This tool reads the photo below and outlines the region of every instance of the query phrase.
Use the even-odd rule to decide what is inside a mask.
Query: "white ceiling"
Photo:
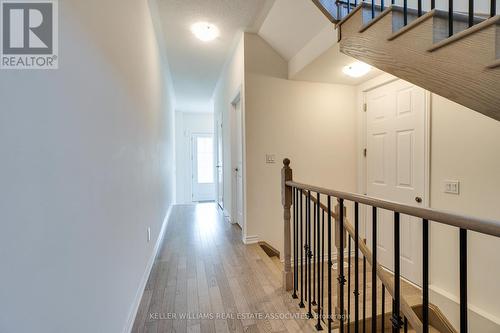
[[[291,79],[295,80],[319,82],[340,84],[353,85],[358,85],[383,73],[379,70],[374,68],[365,76],[358,78],[353,78],[346,75],[342,72],[343,67],[356,61],[357,60],[341,53],[339,49],[339,44],[336,43],[323,53],[292,76]]]
[[[258,33],[265,40],[284,58],[289,61],[292,58],[312,39],[322,30],[328,25],[331,24],[313,3],[311,0],[276,0]]]
[[[176,99],[176,107],[178,111],[187,111],[196,112],[211,111],[213,107],[211,100],[217,81],[238,34],[242,31],[257,31],[272,4],[272,0],[158,0],[158,6],[167,55],[172,75]],[[220,30],[220,37],[211,43],[204,43],[194,37],[190,30],[190,26],[197,21],[207,21],[216,25]]]
[[[336,33],[327,19],[310,0],[156,0],[167,54],[175,90],[177,111],[186,112],[213,112],[212,96],[222,70],[242,31],[257,33],[291,64],[293,68],[290,79],[296,80],[357,85],[381,73],[375,69],[365,77],[358,79],[349,78],[342,73],[342,67],[355,60],[339,52],[335,37]],[[218,26],[221,34],[214,42],[205,43],[195,38],[190,29],[191,25],[199,21],[207,21]]]

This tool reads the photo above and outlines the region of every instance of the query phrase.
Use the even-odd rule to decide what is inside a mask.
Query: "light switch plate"
[[[459,195],[460,193],[460,182],[458,181],[450,180],[446,180],[444,186],[444,191],[445,193]]]
[[[276,158],[274,154],[266,154],[266,163],[270,164],[274,164],[276,160]]]

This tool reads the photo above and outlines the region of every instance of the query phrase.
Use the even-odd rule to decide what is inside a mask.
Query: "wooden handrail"
[[[316,192],[325,195],[384,209],[440,223],[459,228],[477,232],[491,236],[500,237],[500,221],[485,219],[438,210],[427,208],[421,208],[376,198],[347,192],[338,191],[291,181],[287,181],[285,185],[302,190]]]
[[[325,16],[331,22],[335,24],[338,23],[338,20],[334,17],[332,15],[324,6],[319,0],[312,0],[312,1],[317,7]]]
[[[423,332],[423,326],[421,321],[404,298],[400,299],[401,310],[413,328],[418,333]],[[378,262],[376,266],[377,275],[385,287],[387,291],[393,298],[395,297],[394,286],[390,279],[389,275],[381,265]],[[370,250],[363,240],[358,236],[359,249],[366,259],[369,264],[373,266],[373,258]],[[354,228],[346,216],[344,219],[344,226],[350,237],[355,241],[355,232]],[[318,206],[324,211],[328,213],[328,209],[321,201]],[[329,214],[331,215],[333,219],[338,219],[338,214],[330,210]],[[311,201],[318,204],[317,198],[311,197]],[[300,189],[302,194],[306,194],[305,190]]]

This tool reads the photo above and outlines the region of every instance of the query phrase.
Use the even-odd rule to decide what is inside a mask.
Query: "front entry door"
[[[213,140],[213,134],[193,134],[192,139],[192,202],[209,201],[215,201],[214,167]]]
[[[368,92],[366,96],[367,110],[367,192],[369,196],[421,207],[426,203],[425,192],[425,165],[426,161],[425,140],[425,94],[424,90],[402,80],[398,80]],[[422,224],[420,220],[401,214],[400,233],[401,273],[403,277],[417,284],[421,285],[421,254]],[[394,213],[378,209],[377,240],[378,261],[392,271],[394,266]],[[371,210],[369,210],[367,226],[371,226]]]

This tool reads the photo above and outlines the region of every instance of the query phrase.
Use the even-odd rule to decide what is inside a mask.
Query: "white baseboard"
[[[223,213],[224,217],[228,220],[229,223],[233,224],[235,223],[231,217],[230,213],[225,209],[223,209]]]
[[[136,315],[139,308],[144,291],[156,257],[163,239],[172,209],[172,204],[168,210],[165,217],[157,240],[152,254],[149,260],[142,278],[129,314],[124,331],[125,333],[129,333],[132,331]]]
[[[252,244],[258,243],[259,239],[259,237],[257,236],[247,236],[243,238],[243,243],[247,245]]]
[[[460,307],[458,297],[434,285],[429,285],[430,293],[430,302],[436,305],[443,313],[454,327],[458,330],[460,323],[459,311]],[[500,332],[500,319],[494,315],[483,310],[474,305],[469,303],[468,308],[468,314],[469,330],[470,332],[493,333]]]

